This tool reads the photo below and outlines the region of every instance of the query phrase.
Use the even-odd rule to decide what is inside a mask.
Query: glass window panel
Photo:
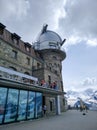
[[[3,119],[5,107],[6,99],[7,92],[7,88],[0,87],[0,124],[1,124]]]
[[[42,93],[38,93],[37,91],[36,96],[36,107],[35,111],[36,109],[35,114],[36,119],[37,118],[42,116]]]
[[[16,89],[9,89],[8,93],[8,97],[7,101],[5,114],[5,118],[4,122],[11,122],[16,120],[17,111],[18,103],[18,92],[20,92]]]
[[[21,90],[20,91],[19,101],[18,112],[18,116],[17,120],[25,120],[26,119],[26,115],[27,105],[27,91]]]
[[[35,112],[35,92],[33,92],[29,91],[28,101],[27,112],[27,119],[29,119],[34,118]]]
[[[12,51],[12,58],[18,59],[17,58],[17,52],[13,50]]]

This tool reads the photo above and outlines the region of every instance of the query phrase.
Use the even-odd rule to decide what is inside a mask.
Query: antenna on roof
[[[61,47],[63,45],[66,40],[67,39],[64,39],[61,44]]]
[[[47,30],[48,25],[46,24],[44,24],[42,29],[41,34],[45,33]]]

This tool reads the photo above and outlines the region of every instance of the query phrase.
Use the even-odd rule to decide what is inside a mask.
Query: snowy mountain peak
[[[80,92],[69,90],[71,91],[67,91],[67,95],[66,95],[68,103],[68,105],[74,106],[79,100],[79,99],[83,99],[81,100],[89,105],[89,108],[90,106],[93,110],[95,108],[97,111],[97,90],[95,90],[90,88],[83,91],[80,91]]]

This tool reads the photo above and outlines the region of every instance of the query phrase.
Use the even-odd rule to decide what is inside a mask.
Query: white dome
[[[61,37],[55,32],[48,30],[47,31],[47,26],[49,25],[45,24],[47,25],[44,25],[41,31],[36,40],[36,42],[34,42],[33,47],[34,49],[41,52],[42,53],[49,51],[51,51],[52,53],[52,51],[60,54],[63,60],[66,56],[66,53],[65,52],[62,48],[62,46],[66,39],[65,39],[62,41]]]
[[[37,42],[41,43],[40,44],[46,41],[50,41],[48,42],[53,41],[57,43],[62,43],[62,40],[60,36],[56,33],[52,31],[47,30],[47,31],[39,35],[37,39]]]

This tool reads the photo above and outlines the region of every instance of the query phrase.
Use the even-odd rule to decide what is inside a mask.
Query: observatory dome
[[[52,31],[48,30],[46,32],[42,33],[38,36],[37,41],[40,43],[42,43],[46,41],[52,41],[58,43],[62,43],[62,40],[60,36],[56,33]]]
[[[49,25],[47,25],[43,26],[43,27],[36,40],[36,41],[33,46],[35,50],[39,50],[50,49],[59,49],[60,50],[62,46],[65,41],[65,40],[62,41],[61,37],[55,32],[48,30],[47,31],[47,26]]]

